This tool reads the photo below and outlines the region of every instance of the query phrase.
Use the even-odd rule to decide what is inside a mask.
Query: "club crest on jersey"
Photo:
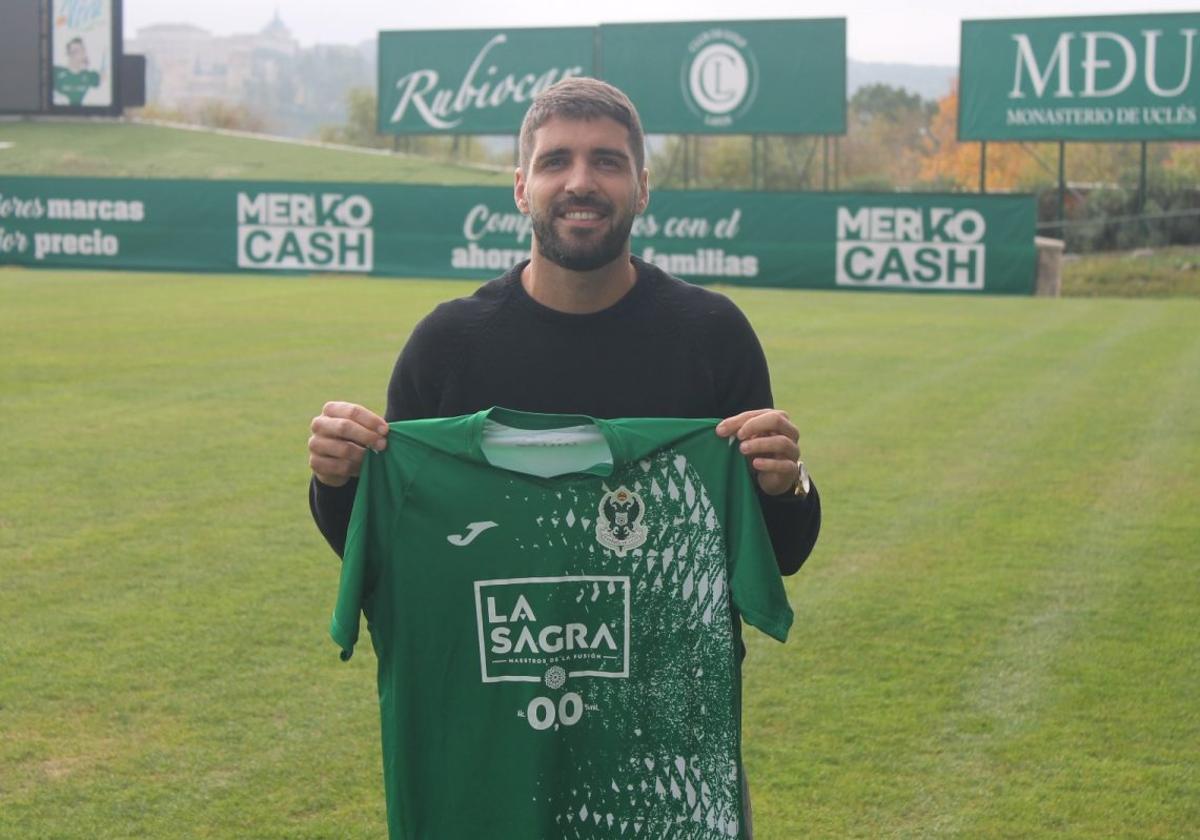
[[[647,529],[641,522],[645,511],[645,504],[639,495],[623,485],[608,492],[601,499],[598,509],[599,514],[596,526],[596,538],[601,545],[612,550],[619,556],[623,557],[627,551],[639,547],[646,541]]]

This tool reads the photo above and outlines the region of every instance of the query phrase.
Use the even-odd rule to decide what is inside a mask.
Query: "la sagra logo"
[[[558,682],[559,670],[568,678],[589,677],[625,678],[629,676],[630,586],[629,576],[565,576],[475,581],[475,602],[482,682]]]

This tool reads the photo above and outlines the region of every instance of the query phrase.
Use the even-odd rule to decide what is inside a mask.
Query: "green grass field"
[[[498,172],[473,166],[455,165],[416,156],[375,154],[317,147],[158,126],[114,122],[0,121],[0,144],[11,144],[0,148],[0,175],[28,175],[80,177],[166,178],[328,181],[412,182],[420,183],[510,185],[513,179],[510,171]]]
[[[787,583],[798,621],[786,646],[750,633],[746,683],[746,752],[759,838],[1181,838],[1200,825],[1200,574],[1200,301],[1010,299],[733,290],[759,332],[772,364],[778,403],[792,410],[825,504],[824,535],[806,567]],[[438,301],[470,291],[470,283],[328,277],[195,276],[0,270],[0,499],[0,838],[382,838],[384,825],[373,658],[368,645],[344,664],[326,634],[339,566],[311,524],[305,499],[307,423],[326,398],[357,400],[381,410],[386,376],[412,324]]]

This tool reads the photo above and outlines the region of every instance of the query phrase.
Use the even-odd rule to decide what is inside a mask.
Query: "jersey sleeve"
[[[781,642],[786,641],[793,619],[793,612],[788,602],[782,579],[756,494],[753,479],[742,458],[735,448],[730,450],[736,459],[730,466],[730,484],[727,535],[730,557],[730,593],[733,604],[747,622]]]
[[[386,509],[382,499],[376,498],[379,482],[373,474],[384,467],[381,456],[369,450],[362,465],[348,528],[336,604],[331,618],[330,635],[340,648],[342,661],[350,659],[359,636],[360,618],[370,600],[378,574],[379,550],[387,539],[388,518],[379,515],[379,511]]]
[[[711,363],[721,400],[717,413],[722,418],[734,416],[744,411],[774,407],[768,364],[762,346],[746,316],[729,299],[723,299],[723,306],[713,308],[720,317],[713,317],[709,327],[712,331],[705,345],[712,354]],[[786,576],[798,571],[812,551],[818,538],[821,522],[820,499],[814,488],[807,498],[801,498],[788,494],[773,497],[755,490],[779,570]]]

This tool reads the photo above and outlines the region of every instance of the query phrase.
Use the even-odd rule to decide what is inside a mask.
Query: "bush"
[[[1065,236],[1067,250],[1075,253],[1200,244],[1200,190],[1179,185],[1164,179],[1149,183],[1143,207],[1138,207],[1139,196],[1136,188],[1110,187],[1068,191]],[[1058,218],[1058,190],[1046,190],[1039,195],[1038,214],[1040,230],[1050,235],[1059,235],[1053,224]]]

